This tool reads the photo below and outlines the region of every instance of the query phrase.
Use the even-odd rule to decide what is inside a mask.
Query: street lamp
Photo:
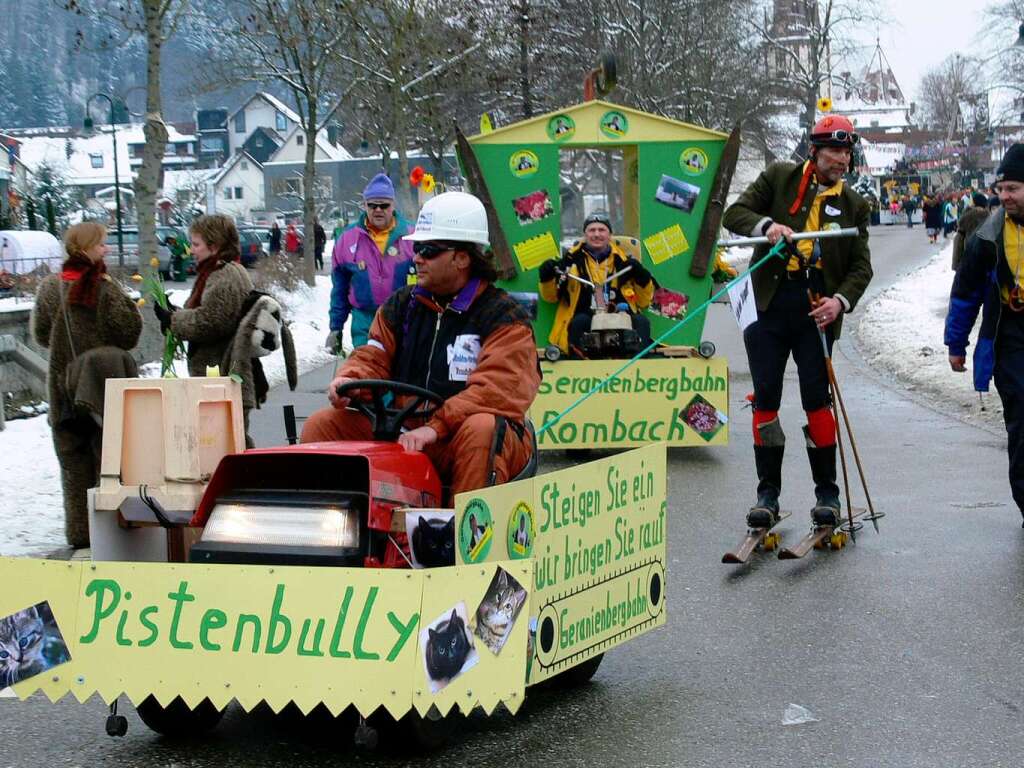
[[[88,132],[93,130],[94,122],[89,113],[90,103],[97,98],[107,99],[110,107],[110,126],[111,124],[114,158],[114,186],[117,227],[118,261],[119,267],[123,269],[124,265],[122,214],[119,181],[118,156],[116,137],[116,127],[114,111],[115,105],[114,99],[105,93],[99,92],[90,97],[86,103],[85,110],[84,129]]]

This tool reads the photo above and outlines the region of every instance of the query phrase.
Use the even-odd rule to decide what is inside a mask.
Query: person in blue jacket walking
[[[983,309],[981,328],[973,357],[975,390],[986,392],[993,377],[1003,405],[1008,440],[1009,478],[1013,498],[1024,517],[1024,143],[1010,146],[997,170],[996,183],[1000,204],[969,238],[953,284],[945,329],[945,339],[952,371],[966,371],[966,346],[979,311]]]
[[[352,319],[351,333],[354,348],[366,344],[369,329],[377,309],[393,292],[406,285],[416,283],[416,272],[413,263],[412,242],[401,238],[413,231],[413,225],[398,214],[395,207],[395,190],[391,179],[383,172],[373,177],[363,192],[364,212],[356,222],[344,230],[335,243],[332,259],[332,277],[333,285],[330,306],[330,332],[325,346],[337,352],[341,351],[342,330],[350,315]]]

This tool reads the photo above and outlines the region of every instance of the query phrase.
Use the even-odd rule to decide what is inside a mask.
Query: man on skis
[[[758,498],[746,517],[749,527],[770,527],[778,521],[785,436],[779,418],[784,372],[791,354],[798,368],[801,402],[808,419],[803,431],[815,489],[815,502],[810,514],[815,525],[838,525],[840,501],[836,475],[836,427],[830,407],[829,382],[820,332],[824,332],[829,349],[840,334],[843,314],[853,311],[873,276],[868,245],[869,204],[843,182],[843,177],[852,164],[852,149],[859,139],[849,119],[830,114],[817,122],[811,131],[809,158],[802,163],[777,162],[769,166],[725,213],[722,225],[741,235],[766,236],[771,245],[795,233],[857,227],[859,236],[790,242],[781,259],[773,258],[751,275],[759,318],[743,332],[754,389],[753,433]],[[771,246],[761,245],[754,251],[753,262],[763,257]],[[811,294],[821,295],[812,303]]]

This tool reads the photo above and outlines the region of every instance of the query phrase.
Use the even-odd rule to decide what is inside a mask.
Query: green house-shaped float
[[[582,234],[582,222],[562,222],[560,153],[581,149],[617,150],[622,152],[622,231],[614,234],[624,236],[661,287],[688,295],[691,308],[710,296],[710,272],[699,278],[690,275],[690,264],[727,135],[715,131],[606,102],[594,100],[506,126],[469,138],[516,264],[517,276],[502,283],[507,290],[524,293],[538,292],[537,268],[547,259],[560,257],[563,232]],[[693,319],[667,341],[672,344],[697,345],[702,338],[703,316]],[[539,346],[546,346],[555,307],[540,300],[535,330]],[[654,337],[676,322],[648,310]]]

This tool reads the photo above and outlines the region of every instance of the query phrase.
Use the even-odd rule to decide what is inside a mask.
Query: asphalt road
[[[731,361],[732,436],[728,448],[670,450],[668,626],[609,653],[592,684],[576,691],[533,693],[517,715],[471,716],[456,743],[439,756],[414,758],[421,765],[882,766],[1017,766],[1024,751],[1024,675],[1017,665],[1023,650],[1024,532],[1007,490],[1004,436],[962,423],[902,394],[898,387],[862,367],[849,334],[838,346],[835,365],[866,466],[875,506],[886,513],[880,535],[865,529],[855,545],[838,552],[812,552],[804,561],[786,562],[761,554],[743,568],[719,564],[721,554],[740,539],[754,487],[748,416],[741,408],[750,384],[738,331],[724,307],[713,307],[706,334]],[[55,705],[38,696],[26,703],[0,698],[4,740],[0,766],[244,766],[399,765],[410,757],[356,754],[330,726],[296,731],[265,715],[245,715],[235,706],[207,740],[182,746],[150,734],[129,708],[130,733],[121,741],[103,735],[105,708],[97,698],[82,706],[69,699]],[[795,514],[780,527],[790,543],[807,530],[812,487],[799,436],[803,419],[791,370],[781,420],[790,438],[783,505]],[[921,229],[877,228],[872,235],[877,291],[931,255]],[[280,412],[271,406],[254,417],[254,433],[261,445],[281,440]],[[327,373],[306,377],[295,399],[305,411],[321,403]],[[809,709],[819,722],[784,727],[783,712],[791,702]],[[565,465],[564,456],[544,456],[544,469]]]

